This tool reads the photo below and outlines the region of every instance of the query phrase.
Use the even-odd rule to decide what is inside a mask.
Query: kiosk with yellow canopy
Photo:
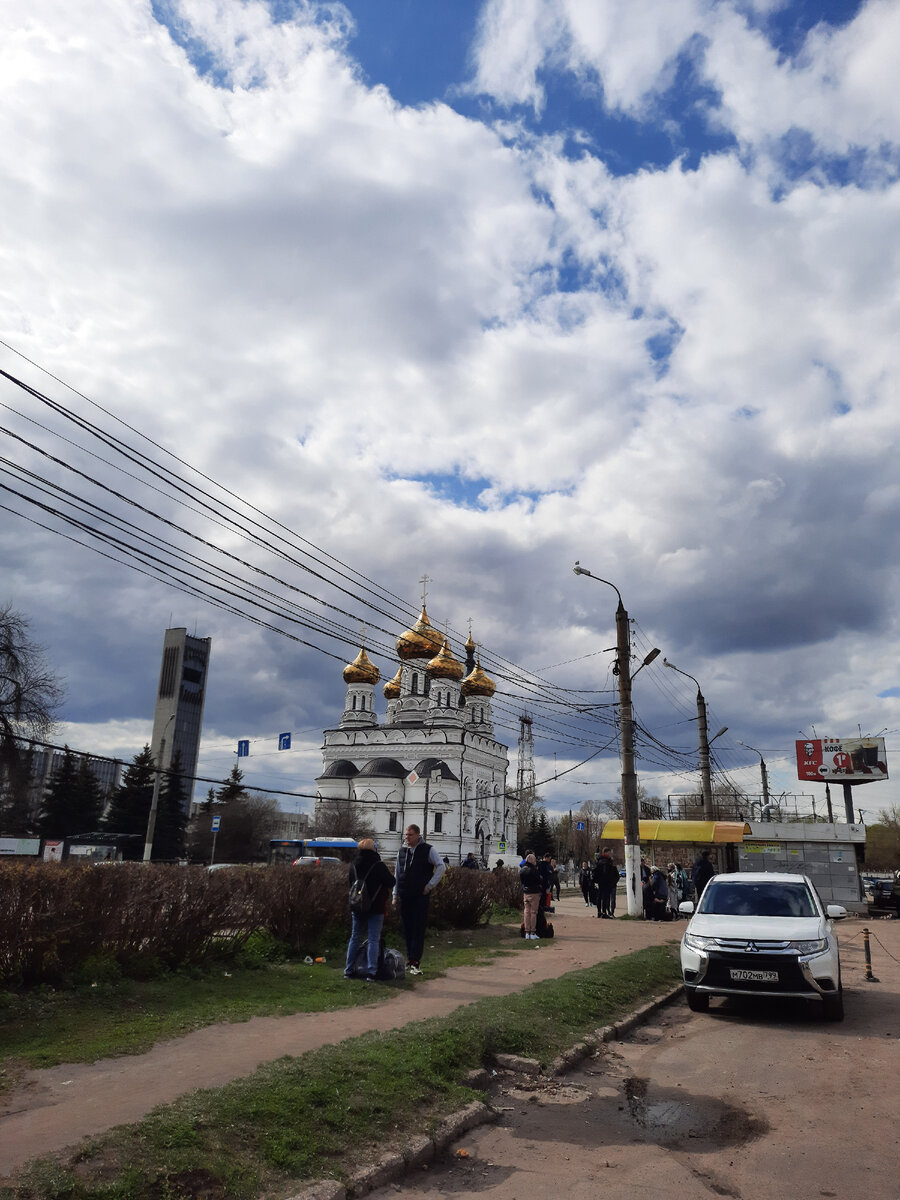
[[[641,844],[661,844],[686,847],[720,845],[724,847],[724,862],[719,864],[720,868],[737,870],[735,846],[743,841],[744,835],[752,833],[748,822],[736,821],[683,820],[667,820],[641,819],[639,823],[639,836]],[[607,822],[602,831],[601,841],[624,841],[624,822],[620,819],[614,819]]]

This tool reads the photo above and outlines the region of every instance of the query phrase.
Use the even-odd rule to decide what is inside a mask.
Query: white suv
[[[682,938],[680,955],[682,974],[689,1008],[696,1012],[708,1011],[710,996],[749,995],[797,997],[821,1003],[824,1018],[837,1021],[843,1020],[843,1003],[838,944],[833,922],[849,915],[840,905],[824,906],[809,879],[804,875],[781,873],[738,873],[717,875],[706,885],[696,911],[691,901],[680,904],[680,912],[693,915]]]

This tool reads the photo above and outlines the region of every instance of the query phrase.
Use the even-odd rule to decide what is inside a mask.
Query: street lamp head
[[[645,666],[651,663],[659,656],[661,652],[659,648],[653,648],[646,656],[643,661],[642,665]]]
[[[718,731],[713,737],[709,739],[709,744],[710,744],[725,733],[726,733],[729,727],[721,727]]]
[[[586,575],[590,576],[591,572],[587,569],[581,567],[579,562],[577,559],[574,565],[573,570],[576,575]]]

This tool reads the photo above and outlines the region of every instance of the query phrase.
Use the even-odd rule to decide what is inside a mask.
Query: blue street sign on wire
[[[291,732],[287,732],[279,735],[278,744],[278,750],[289,750],[291,747]]]
[[[239,740],[237,746],[237,757],[242,757],[249,756],[249,747],[250,743],[248,738],[247,740]]]

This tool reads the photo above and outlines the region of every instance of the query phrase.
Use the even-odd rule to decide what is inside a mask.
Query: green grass
[[[680,973],[671,947],[655,946],[615,960],[534,985],[517,995],[480,1000],[445,1018],[425,1020],[386,1034],[372,1034],[266,1065],[251,1076],[220,1089],[195,1092],[157,1110],[137,1125],[120,1128],[82,1147],[66,1162],[50,1159],[34,1163],[0,1196],[22,1200],[151,1200],[202,1195],[207,1200],[249,1200],[262,1194],[288,1194],[298,1182],[315,1177],[345,1177],[354,1167],[432,1126],[445,1113],[480,1095],[459,1083],[465,1072],[500,1051],[530,1055],[546,1063],[562,1049],[678,980]]]
[[[325,965],[307,965],[302,962],[269,963],[253,969],[224,966],[204,972],[176,973],[147,981],[123,981],[78,987],[72,990],[0,994],[0,1083],[13,1080],[21,1067],[42,1068],[66,1062],[92,1062],[105,1057],[146,1052],[156,1041],[173,1038],[215,1022],[241,1022],[257,1016],[333,1010],[373,1001],[363,982],[343,980],[345,945],[325,954]],[[495,924],[468,931],[432,931],[425,946],[429,975],[519,948],[517,931]],[[379,988],[378,999],[414,985],[411,981]]]

